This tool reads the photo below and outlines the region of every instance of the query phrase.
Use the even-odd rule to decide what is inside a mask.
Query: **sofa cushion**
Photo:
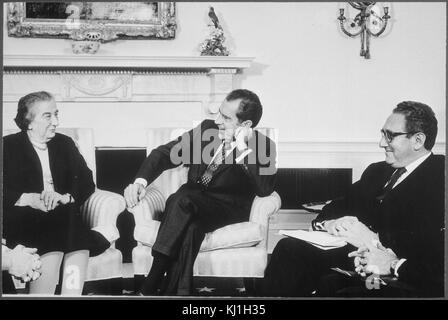
[[[210,251],[219,249],[247,247],[254,246],[263,240],[263,226],[254,222],[242,222],[239,223],[228,225],[206,234],[201,246],[200,251]]]
[[[214,231],[206,234],[201,246],[200,251],[210,251],[219,249],[249,247],[256,245],[263,240],[263,226],[254,222],[243,222],[225,226]],[[154,220],[148,222],[144,225],[136,226],[134,230],[134,236],[135,240],[152,247],[154,243],[160,225],[159,221]]]
[[[160,224],[160,222],[155,220],[150,220],[152,221],[148,221],[143,225],[136,225],[136,226],[134,230],[134,238],[135,240],[140,242],[145,245],[152,247],[155,241],[158,231]]]

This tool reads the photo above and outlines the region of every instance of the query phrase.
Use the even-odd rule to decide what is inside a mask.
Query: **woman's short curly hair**
[[[31,112],[31,108],[36,102],[45,101],[49,101],[54,100],[53,95],[45,91],[38,91],[40,92],[35,92],[28,94],[19,99],[18,105],[17,114],[14,120],[17,126],[23,131],[27,131],[30,123],[34,118],[34,114]]]

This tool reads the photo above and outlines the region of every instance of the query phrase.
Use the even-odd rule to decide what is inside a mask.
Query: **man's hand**
[[[146,193],[146,189],[145,188],[142,184],[138,183],[133,183],[135,184],[130,184],[125,188],[124,192],[124,196],[126,203],[127,207],[132,208],[137,205],[140,200],[142,200]]]
[[[391,274],[391,266],[392,262],[398,260],[397,256],[391,249],[387,249],[380,245],[379,248],[373,247],[368,248],[364,247],[360,248],[356,251],[349,253],[349,257],[355,257],[355,271],[359,273],[360,275],[365,276],[366,274],[389,275]]]
[[[247,144],[250,138],[252,137],[253,133],[253,129],[247,126],[241,126],[236,129],[235,134],[235,139],[237,147],[239,151],[242,151],[247,149]]]
[[[39,270],[41,266],[40,256],[36,254],[37,249],[33,248],[26,248],[22,245],[18,245],[13,249],[8,252],[9,256],[9,261],[8,272],[12,275],[21,279],[26,282],[37,279],[40,275]]]
[[[47,191],[45,190],[41,192],[40,198],[43,202],[48,212],[49,211],[53,210],[60,204],[65,204],[67,203],[66,199],[67,197],[62,195],[57,192],[53,191]]]
[[[324,222],[324,227],[327,232],[331,234],[336,236],[340,236],[340,232],[345,231],[347,231],[354,223],[359,222],[357,218],[353,216],[345,216],[337,219],[329,220],[328,220]]]
[[[233,141],[236,131],[234,128],[228,128],[224,130],[224,136],[220,138],[223,140],[225,150],[229,150],[231,147],[231,142]]]
[[[367,264],[367,261],[364,255],[368,250],[367,247],[361,247],[357,250],[349,253],[348,256],[350,257],[354,257],[354,261],[355,271],[364,278],[366,275],[366,273],[364,269]]]
[[[338,235],[346,238],[346,241],[354,246],[359,248],[364,247],[370,248],[373,246],[374,248],[378,242],[379,244],[379,239],[378,234],[375,233],[362,223],[357,221],[346,227],[348,228],[341,229]]]

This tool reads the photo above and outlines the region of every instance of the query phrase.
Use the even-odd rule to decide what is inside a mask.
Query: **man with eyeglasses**
[[[444,295],[444,176],[445,156],[432,154],[431,150],[435,143],[437,132],[437,121],[431,108],[423,103],[407,101],[398,104],[383,126],[379,146],[385,150],[386,159],[382,162],[371,164],[343,198],[333,200],[312,223],[313,229],[344,238],[349,245],[331,250],[322,250],[306,242],[293,238],[282,239],[275,248],[259,289],[263,296],[358,296],[439,297]]]

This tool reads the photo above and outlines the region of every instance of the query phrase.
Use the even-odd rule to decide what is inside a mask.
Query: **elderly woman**
[[[88,257],[98,255],[108,248],[110,244],[101,234],[90,229],[82,223],[79,208],[95,189],[92,173],[71,138],[55,132],[59,123],[57,106],[52,95],[43,91],[29,94],[19,100],[17,114],[15,121],[22,132],[3,137],[4,157],[4,236],[9,247],[19,244],[29,247],[37,248],[42,262],[41,277],[30,284],[30,293],[54,294],[59,278],[60,265],[64,259],[61,294],[81,294],[85,277]]]

